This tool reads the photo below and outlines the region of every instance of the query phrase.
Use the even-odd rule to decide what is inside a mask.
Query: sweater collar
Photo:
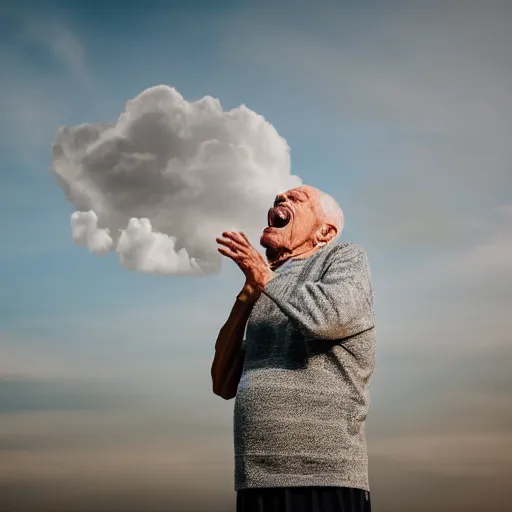
[[[276,269],[275,268],[274,272],[279,274],[286,273],[290,271],[295,268],[297,268],[301,266],[325,250],[325,248],[329,246],[329,243],[327,246],[323,246],[317,251],[308,257],[304,258],[292,258],[288,260]]]

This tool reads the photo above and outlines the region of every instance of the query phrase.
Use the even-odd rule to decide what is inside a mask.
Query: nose
[[[283,195],[277,195],[274,202],[274,206],[278,206],[277,205],[286,201],[286,197]]]

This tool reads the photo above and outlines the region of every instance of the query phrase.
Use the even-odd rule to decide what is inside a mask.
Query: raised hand
[[[271,269],[260,252],[251,245],[244,233],[240,232],[223,232],[221,237],[215,240],[224,247],[219,247],[218,250],[221,254],[233,260],[243,272],[246,278],[246,285],[260,291],[272,277]]]

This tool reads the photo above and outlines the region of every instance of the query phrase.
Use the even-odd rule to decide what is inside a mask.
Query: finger
[[[247,239],[242,236],[241,237],[241,233],[235,232],[226,232],[222,234],[224,237],[229,238],[235,241],[245,247],[248,243],[250,245]]]
[[[255,253],[259,255],[262,261],[264,261],[266,265],[267,263],[263,258],[263,257],[259,251],[254,247],[243,232],[239,232],[240,237],[245,241],[246,247],[252,251],[252,253]]]
[[[247,244],[251,245],[251,244],[246,235],[242,232],[238,233],[240,234],[247,243]]]
[[[226,239],[218,238],[215,240],[220,244],[225,246],[229,248],[234,252],[238,251],[242,251],[245,247],[243,246],[237,242],[230,239]]]
[[[218,247],[220,248],[217,248],[218,252],[227,257],[228,257],[234,261],[237,262],[238,256],[228,249],[222,247]]]
[[[225,238],[225,239],[236,245],[238,249],[245,252],[248,249],[247,244],[245,240],[236,233],[232,232],[226,232],[222,234]],[[220,243],[220,238],[216,240]]]

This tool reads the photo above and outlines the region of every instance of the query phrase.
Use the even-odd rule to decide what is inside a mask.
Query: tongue
[[[290,219],[287,210],[280,208],[276,208],[273,213],[273,220],[272,224],[273,226],[278,228],[283,227],[287,225]]]

